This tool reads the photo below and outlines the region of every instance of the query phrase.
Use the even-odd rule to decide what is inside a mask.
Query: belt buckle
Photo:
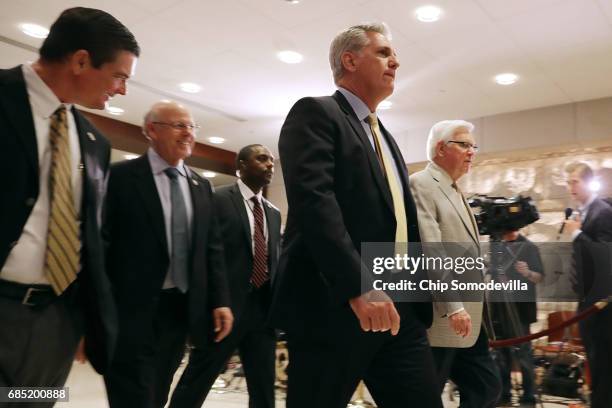
[[[32,303],[29,302],[30,299],[32,295],[35,291],[44,291],[44,289],[39,289],[31,287],[29,287],[26,292],[26,293],[23,298],[21,303],[24,305],[29,306],[36,306],[36,304]]]

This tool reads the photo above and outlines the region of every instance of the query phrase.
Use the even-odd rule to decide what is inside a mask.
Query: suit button
[[[36,204],[36,199],[34,198],[27,198],[25,202],[26,206],[30,207],[34,206],[35,202]]]
[[[17,240],[12,242],[9,245],[9,249],[11,249],[15,247],[17,245],[18,241]]]

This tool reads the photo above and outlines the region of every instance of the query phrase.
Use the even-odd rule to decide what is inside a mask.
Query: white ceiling
[[[334,35],[347,26],[365,21],[385,21],[391,28],[401,64],[397,77],[392,109],[380,113],[388,129],[397,133],[449,118],[469,118],[612,96],[612,0],[436,0],[432,2],[443,9],[442,19],[435,23],[420,23],[414,16],[414,10],[430,1],[398,0],[303,0],[294,6],[283,0],[246,0],[224,1],[190,0],[83,0],[29,0],[25,1],[3,1],[0,23],[0,36],[38,47],[41,41],[26,36],[16,27],[19,22],[31,22],[49,26],[62,9],[76,5],[103,8],[117,17],[133,31],[142,48],[142,54],[127,97],[116,97],[111,103],[127,110],[119,119],[138,125],[149,106],[157,100],[170,95],[189,101],[196,118],[202,124],[201,141],[210,136],[221,136],[228,140],[221,148],[235,151],[247,143],[264,143],[275,151],[280,127],[290,106],[301,96],[331,94],[334,88],[327,60],[328,46]],[[34,53],[0,41],[1,67],[8,67],[36,58]],[[288,66],[276,59],[275,53],[283,49],[292,49],[304,54],[304,62]],[[503,87],[494,83],[493,75],[510,71],[521,77],[515,85]],[[185,94],[178,90],[177,84],[186,81],[199,83],[204,89],[198,94]]]

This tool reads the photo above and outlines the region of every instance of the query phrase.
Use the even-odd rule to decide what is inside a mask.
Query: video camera
[[[517,196],[509,198],[501,197],[491,197],[484,195],[478,195],[471,197],[468,201],[470,207],[475,208],[475,218],[481,235],[487,235],[496,236],[501,234],[506,231],[517,230],[536,221],[540,218],[537,208],[530,197]]]

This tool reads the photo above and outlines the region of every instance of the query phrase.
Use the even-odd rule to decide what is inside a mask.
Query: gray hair
[[[444,120],[433,125],[429,133],[427,144],[427,159],[432,162],[436,155],[436,147],[440,141],[448,142],[458,131],[464,131],[470,133],[474,130],[474,126],[472,123],[462,120]]]
[[[367,36],[367,32],[375,32],[384,36],[388,39],[391,39],[391,34],[388,27],[385,23],[365,23],[350,27],[337,34],[330,45],[329,60],[333,75],[334,81],[337,84],[344,74],[344,69],[341,58],[345,52],[351,52],[356,53],[362,50],[368,44],[369,40]]]

